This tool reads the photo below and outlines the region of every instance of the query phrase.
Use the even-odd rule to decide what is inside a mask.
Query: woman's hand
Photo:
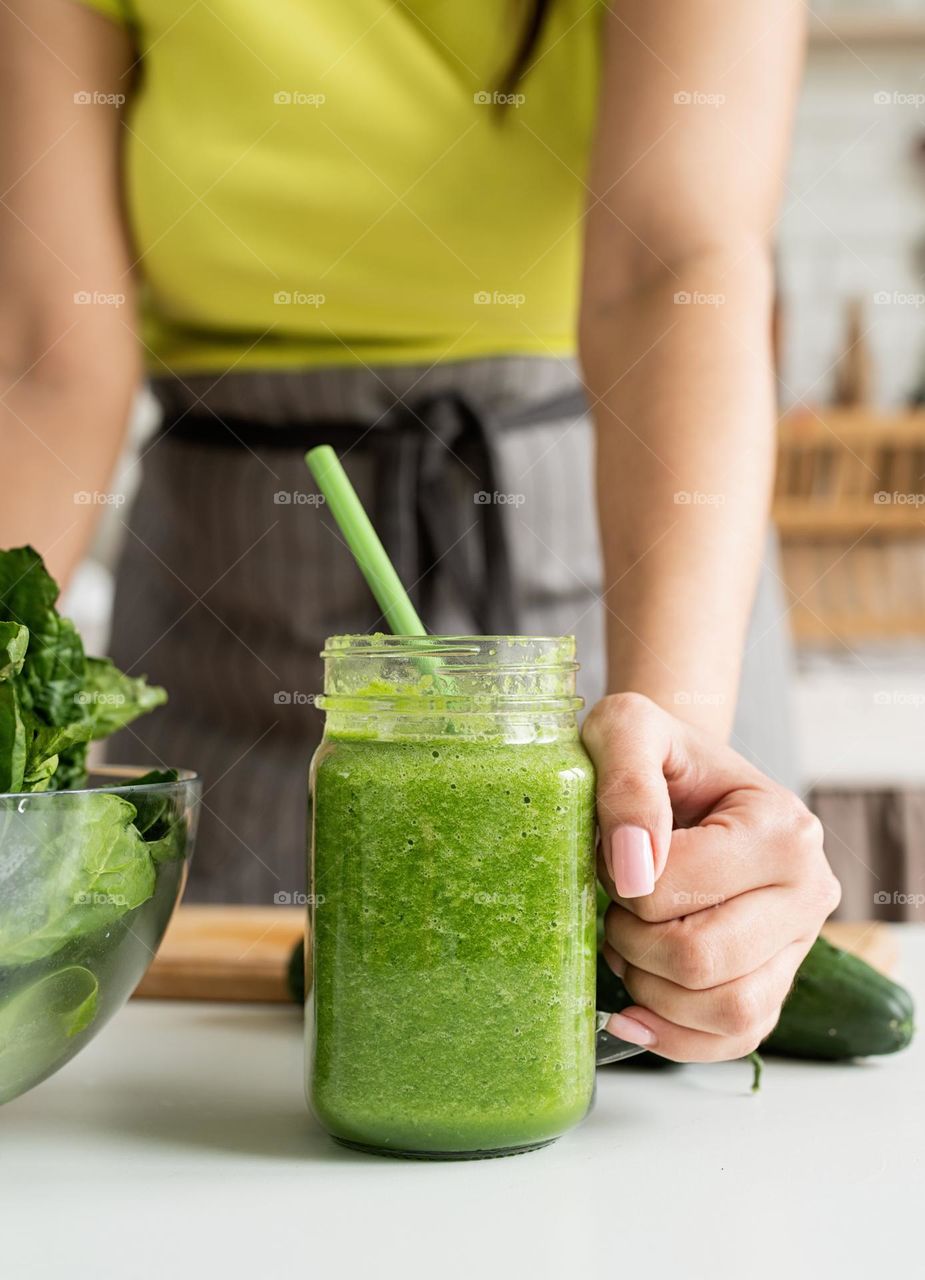
[[[582,735],[596,768],[600,839],[598,872],[613,901],[606,915],[604,955],[634,999],[634,1006],[612,1017],[607,1028],[615,1035],[677,1061],[714,1061],[736,1058],[752,1052],[775,1025],[796,970],[840,898],[840,888],[824,856],[821,825],[796,796],[773,783],[731,749],[673,717],[640,694],[620,694],[604,698],[590,712]]]

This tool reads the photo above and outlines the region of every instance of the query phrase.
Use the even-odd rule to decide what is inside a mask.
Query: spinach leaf
[[[10,681],[3,681],[0,685],[0,791],[17,792],[22,789],[26,764],[26,732],[15,687]]]
[[[17,622],[0,621],[0,682],[20,673],[24,661],[29,638],[28,628]]]
[[[31,630],[38,630],[41,622],[49,612],[53,612],[59,593],[57,585],[47,572],[40,556],[32,547],[26,546],[4,551],[0,557],[0,601],[5,611],[14,614],[21,623]]]
[[[0,1103],[12,1098],[51,1071],[69,1052],[68,1042],[90,1025],[97,1013],[99,994],[99,981],[87,967],[71,965],[46,975],[13,994],[0,1004]]]
[[[171,904],[176,898],[187,842],[187,813],[170,794],[129,793],[134,800],[104,790],[74,791],[85,782],[88,743],[107,736],[166,701],[165,691],[122,673],[109,660],[86,657],[77,629],[57,612],[58,588],[32,547],[0,552],[0,1104],[59,1067],[78,1047],[72,1041],[98,1017],[104,952],[136,925],[138,944],[144,946],[145,921],[130,914],[154,896],[159,873]],[[175,771],[154,771],[135,781],[139,784],[177,781]],[[51,790],[59,792],[52,803],[39,794]]]
[[[172,817],[170,798],[164,794],[144,793],[131,798],[136,808],[135,826],[149,843],[161,839],[170,829]],[[177,770],[153,770],[131,781],[133,786],[142,786],[167,782],[175,782],[178,777]]]
[[[29,635],[28,647],[19,678],[21,682],[20,701],[24,709],[33,710],[46,724],[61,725],[82,718],[81,708],[76,699],[84,680],[85,660],[82,642],[72,622],[61,617],[54,608],[59,589],[46,570],[41,558],[32,547],[23,547],[0,553],[0,617],[26,627]]]
[[[0,621],[0,791],[18,791],[22,788],[26,762],[27,733],[13,679],[22,669],[29,638],[28,628],[16,622]]]
[[[73,938],[94,932],[145,902],[154,892],[156,872],[150,849],[133,823],[136,807],[120,796],[97,791],[72,795],[63,794],[54,805],[9,801],[5,806],[0,865],[0,967],[22,965],[53,954]],[[4,892],[3,879],[11,876],[15,892]]]
[[[176,811],[169,796],[154,794],[143,794],[132,798],[136,808],[135,826],[142,833],[155,864],[182,859],[186,854],[187,831],[186,814]],[[138,786],[177,781],[179,772],[172,770],[153,770],[134,780],[133,785]]]
[[[61,783],[59,769],[61,756],[76,745],[85,753],[87,739],[86,722],[82,720],[64,726],[44,726],[31,711],[25,715],[28,752],[22,787],[24,791],[43,791],[49,789],[54,781],[58,790],[67,788]],[[85,761],[81,757],[72,785],[76,785],[82,780]]]
[[[149,839],[147,847],[155,866],[159,866],[163,863],[182,860],[186,856],[187,833],[187,826],[182,816],[178,816],[163,835],[153,840]]]
[[[107,659],[88,657],[86,661],[86,671],[83,689],[78,697],[90,722],[90,740],[100,740],[122,728],[140,715],[145,714],[166,702],[166,692],[162,687],[148,685],[143,677],[133,678],[121,672]]]
[[[172,783],[178,780],[179,774],[176,769],[153,769],[131,780],[131,786],[143,786],[164,783]]]
[[[87,743],[106,737],[166,701],[166,690],[157,686],[149,686],[143,677],[134,678],[122,673],[107,659],[87,657],[82,689],[75,695],[83,717],[76,723],[66,724],[50,735],[50,742],[42,744],[41,739],[36,739],[35,752],[53,750],[59,758],[53,774],[52,785],[59,790],[82,784],[86,769]]]
[[[60,761],[52,760],[58,751],[47,749],[41,730],[69,725],[85,718],[78,697],[85,678],[86,661],[80,636],[71,622],[59,616],[54,606],[59,592],[38,554],[29,546],[0,553],[0,622],[26,631],[26,651],[14,660],[10,677],[15,694],[15,706],[25,740],[26,759],[19,768],[20,734],[12,735],[13,701],[6,697],[6,732],[3,744],[4,759],[0,764],[0,775],[14,787],[16,777],[25,789],[43,789],[49,785]],[[0,665],[7,665],[0,652]]]
[[[0,688],[9,680],[11,689],[0,694],[0,789],[33,791],[74,788],[85,781],[87,743],[105,737],[167,700],[165,691],[122,673],[107,659],[87,658],[76,627],[56,612],[58,589],[39,556],[30,546],[0,552]]]

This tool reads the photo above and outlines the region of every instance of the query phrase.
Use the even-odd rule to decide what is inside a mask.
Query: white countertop
[[[340,1148],[319,1131],[303,1107],[300,1013],[291,1007],[134,1001],[72,1064],[36,1090],[0,1109],[0,1213],[3,1275],[11,1280],[196,1280],[285,1280],[289,1277],[521,1278],[649,1275],[738,1279],[921,1274],[924,1249],[920,1227],[925,1176],[925,1037],[898,1056],[840,1067],[768,1060],[761,1094],[750,1095],[751,1066],[742,1063],[648,1071],[625,1064],[601,1071],[595,1110],[580,1128],[546,1150],[506,1159],[450,1164],[409,1162],[371,1157]],[[925,1008],[925,928],[902,925],[903,977]]]

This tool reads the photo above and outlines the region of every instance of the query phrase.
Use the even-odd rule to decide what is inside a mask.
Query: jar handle
[[[646,1051],[642,1047],[620,1039],[605,1030],[612,1013],[596,1011],[596,1065],[599,1066],[623,1060]]]

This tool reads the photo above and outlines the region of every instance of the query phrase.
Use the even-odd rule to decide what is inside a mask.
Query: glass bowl
[[[184,887],[194,840],[200,784],[195,774],[179,770],[175,777],[119,766],[95,769],[83,789],[16,794],[0,793],[0,1105],[33,1087],[74,1057],[123,1005],[150,965]]]

